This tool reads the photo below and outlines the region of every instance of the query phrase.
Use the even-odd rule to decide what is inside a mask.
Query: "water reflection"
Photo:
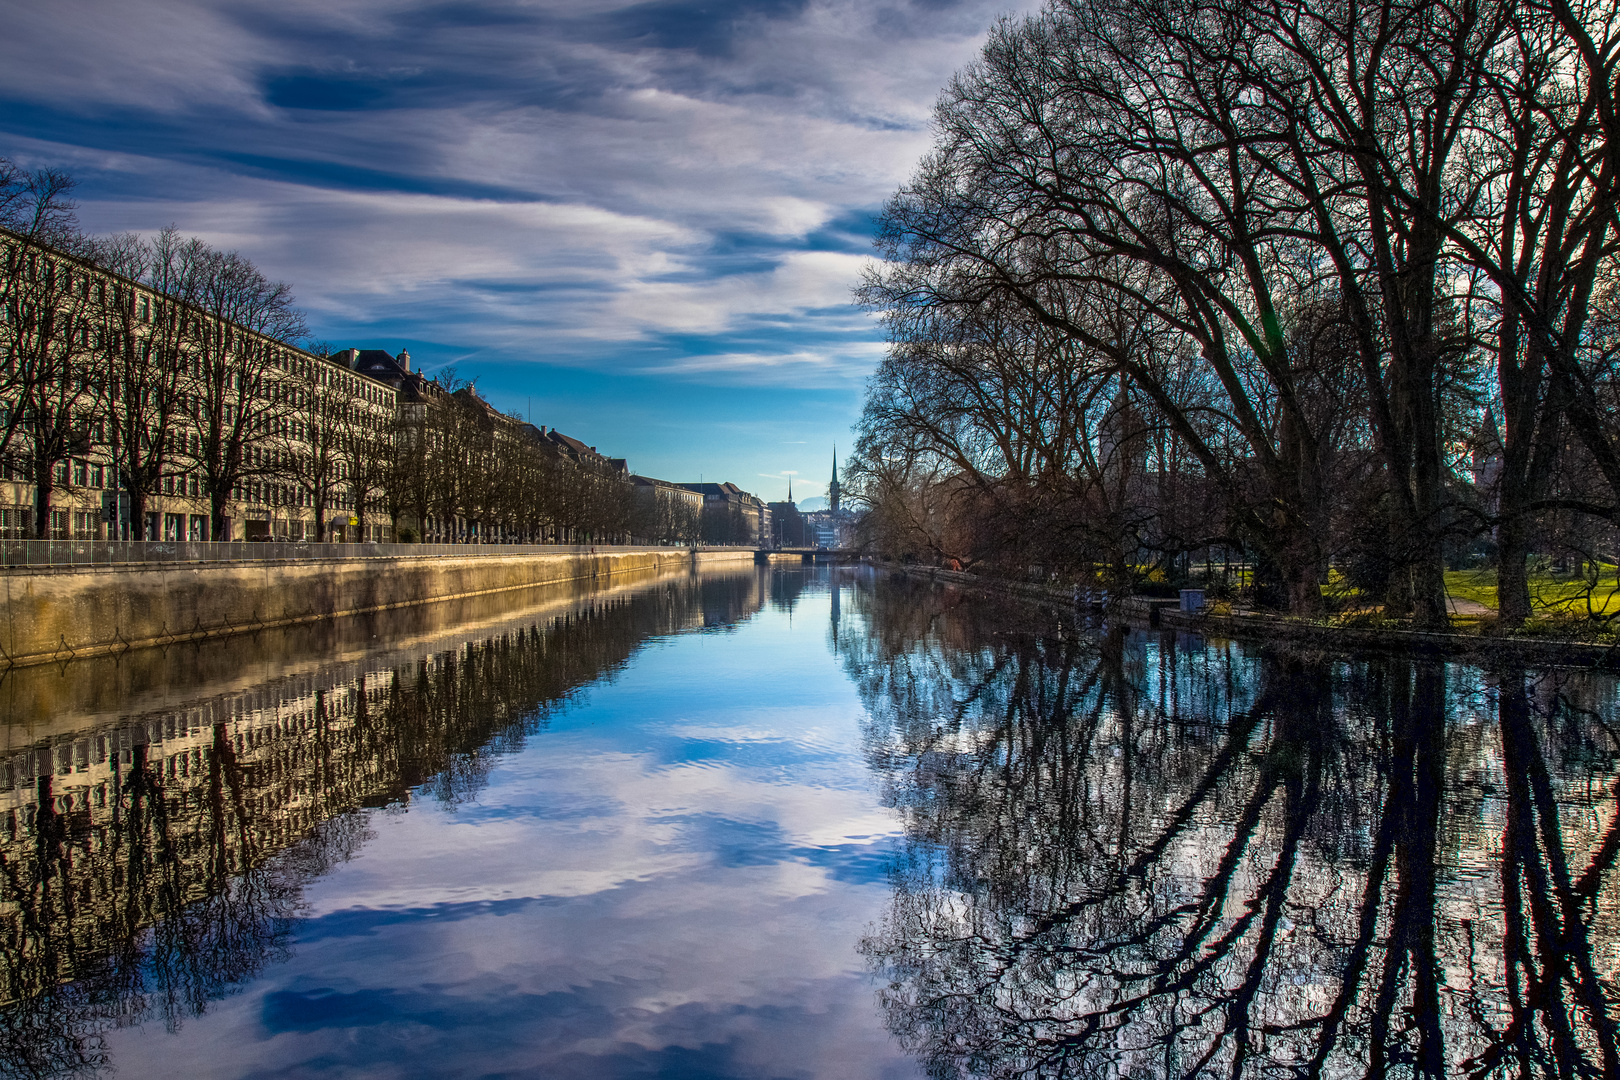
[[[595,592],[566,589],[346,622],[303,634],[285,632],[63,669],[17,673],[5,690],[9,707],[28,717],[11,725],[12,746],[0,760],[0,1076],[90,1075],[108,1066],[107,1030],[161,1020],[171,1031],[286,954],[306,883],[353,856],[367,838],[370,808],[397,811],[416,798],[454,806],[476,796],[498,759],[519,751],[580,688],[613,676],[646,639],[683,630],[727,630],[760,609],[768,582],[758,573],[676,578]],[[120,713],[118,701],[143,707]]]
[[[1494,672],[1397,658],[1354,662],[1157,636],[1094,635],[887,580],[852,597],[867,632],[842,635],[838,646],[869,710],[867,750],[908,830],[889,912],[864,943],[891,1031],[935,1076],[1620,1075],[1614,1022],[1620,949],[1615,863],[1620,844],[1613,679],[1587,672]]]
[[[362,1075],[386,1058],[393,1075],[703,1076],[913,1076],[876,1020],[856,943],[875,974],[888,1031],[935,1076],[1614,1075],[1619,833],[1614,680],[1590,673],[1506,671],[1243,650],[1190,637],[1100,634],[889,579],[824,570],[649,580],[623,588],[487,600],[7,677],[0,691],[0,943],[0,1076],[90,1075],[118,1063],[128,1075]],[[874,779],[904,832],[870,793]]]

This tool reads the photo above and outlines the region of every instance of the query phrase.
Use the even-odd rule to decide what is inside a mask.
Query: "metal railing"
[[[468,556],[494,557],[533,554],[603,554],[664,551],[753,551],[751,547],[624,545],[375,543],[327,543],[280,541],[195,542],[169,541],[28,540],[0,539],[0,569],[156,564],[419,557]]]

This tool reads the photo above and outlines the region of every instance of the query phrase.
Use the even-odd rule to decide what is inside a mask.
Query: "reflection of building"
[[[160,674],[132,688],[132,700],[160,699],[151,711],[73,729],[83,711],[102,708],[110,661],[81,661],[86,684],[51,721],[68,728],[0,754],[0,1036],[27,1029],[41,1056],[70,1061],[77,1045],[105,1025],[140,1023],[175,1006],[197,1010],[274,959],[305,883],[364,842],[367,810],[432,797],[453,805],[476,795],[495,755],[483,751],[492,740],[507,750],[544,727],[548,708],[627,660],[650,635],[737,623],[762,607],[762,577],[750,566],[740,572],[688,576],[685,571],[642,586],[611,589],[575,601],[573,588],[556,591],[551,602],[480,609],[502,615],[355,662],[320,661],[301,636],[233,641],[210,654],[220,665],[211,685],[170,687]],[[352,656],[378,626],[356,625],[335,651]],[[257,682],[255,672],[289,670],[295,674]],[[418,626],[419,612],[397,613],[404,626]],[[72,1069],[41,1069],[29,1075],[72,1075]]]

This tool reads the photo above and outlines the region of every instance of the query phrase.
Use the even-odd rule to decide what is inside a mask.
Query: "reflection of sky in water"
[[[886,1035],[856,943],[887,902],[885,867],[897,825],[877,799],[859,745],[860,701],[827,647],[828,593],[807,591],[791,614],[769,605],[733,632],[682,634],[648,643],[612,680],[595,685],[517,753],[500,759],[475,801],[452,808],[420,798],[405,812],[372,813],[369,838],[353,860],[307,886],[308,918],[297,930],[292,957],[171,1036],[158,1025],[109,1033],[113,1058],[123,1076],[193,1076],[902,1077],[919,1075]]]

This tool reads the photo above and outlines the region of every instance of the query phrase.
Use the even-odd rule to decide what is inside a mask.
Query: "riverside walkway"
[[[510,544],[492,543],[441,544],[423,543],[322,543],[298,541],[245,541],[223,542],[0,539],[0,569],[57,568],[165,564],[261,562],[439,557],[565,555],[578,556],[657,552],[753,552],[751,547],[708,545]]]

